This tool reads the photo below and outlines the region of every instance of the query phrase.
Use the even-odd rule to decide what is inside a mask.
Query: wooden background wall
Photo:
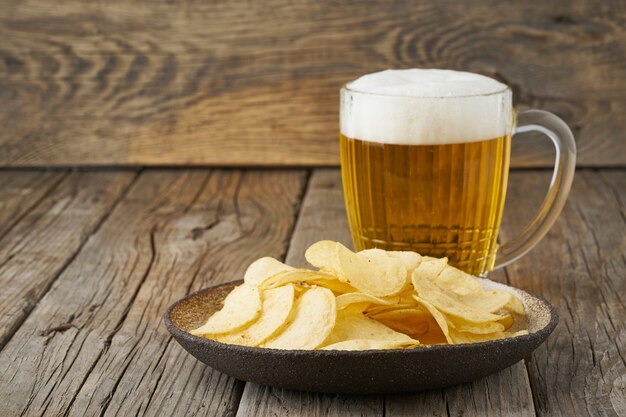
[[[491,75],[513,86],[518,108],[537,107],[556,112],[573,127],[579,146],[581,166],[622,166],[626,165],[626,4],[623,0],[439,1],[434,0],[360,1],[301,0],[162,1],[130,0],[91,1],[3,0],[0,4],[0,166],[77,165],[301,165],[337,165],[338,90],[341,84],[367,72],[393,67],[438,67],[467,70]],[[516,166],[541,166],[551,158],[548,143],[518,140],[515,151]]]

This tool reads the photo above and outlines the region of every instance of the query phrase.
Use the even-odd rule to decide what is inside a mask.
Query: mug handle
[[[527,226],[513,239],[499,246],[496,255],[494,269],[503,267],[515,261],[525,255],[543,238],[554,223],[564,206],[572,183],[575,170],[576,156],[576,144],[572,132],[563,120],[551,113],[540,110],[529,110],[518,113],[516,127],[513,134],[535,131],[545,134],[554,144],[556,152],[554,170],[547,194],[538,211]]]

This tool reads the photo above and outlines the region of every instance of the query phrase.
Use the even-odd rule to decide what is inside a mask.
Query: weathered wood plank
[[[452,415],[482,416],[487,415],[518,416],[535,416],[527,373],[523,363],[519,363],[510,368],[473,383],[445,389],[407,395],[371,396],[365,397],[315,394],[296,392],[250,384],[246,384],[237,417],[283,415],[296,416],[325,415],[332,416],[353,415],[418,416],[443,415],[447,412]],[[286,262],[295,265],[306,265],[303,254],[306,247],[319,239],[333,239],[351,245],[344,205],[339,170],[315,170],[292,238]],[[502,281],[506,279],[504,273],[497,273],[491,277]]]
[[[0,347],[2,347],[44,294],[82,245],[97,228],[112,208],[122,196],[136,174],[132,172],[71,173],[43,200],[16,224],[12,229],[0,242],[0,324]],[[35,193],[44,194],[39,187],[34,187]],[[32,187],[25,184],[24,193]]]
[[[0,119],[0,165],[15,166],[85,164],[214,164],[218,165],[337,164],[338,88],[361,74],[386,68],[418,66],[462,69],[491,75],[512,85],[519,106],[543,107],[560,115],[573,127],[579,144],[581,165],[624,165],[626,161],[625,119],[618,115],[626,113],[626,24],[623,0],[575,0],[510,2],[479,0],[468,7],[453,0],[437,1],[343,2],[300,0],[287,3],[280,1],[167,1],[151,2],[118,0],[103,2],[32,0],[7,0],[0,5]],[[513,161],[521,166],[552,164],[550,143],[544,141],[541,145],[524,147]]]
[[[275,172],[203,171],[148,171],[143,173],[97,233],[93,235],[0,354],[0,413],[29,415],[179,415],[184,410],[205,415],[233,415],[243,384],[215,372],[196,361],[171,340],[160,320],[164,310],[173,301],[194,289],[241,276],[248,263],[265,253],[280,256],[284,254],[306,177],[302,171]],[[69,320],[72,325],[63,331],[41,336],[39,330]]]
[[[542,416],[626,416],[626,323],[626,311],[624,295],[626,291],[626,223],[624,215],[624,191],[626,187],[626,171],[597,172],[583,169],[577,173],[568,203],[555,226],[537,248],[524,258],[508,267],[509,277],[512,284],[544,296],[555,305],[560,315],[560,323],[555,332],[531,357],[527,365],[537,413]],[[539,200],[543,195],[544,173],[522,172],[511,174],[511,186],[518,189],[523,185],[524,192],[509,195],[510,224],[503,227],[502,234],[505,239],[509,237],[511,228],[519,228],[526,216],[525,200]]]
[[[61,172],[39,171],[0,171],[0,238],[6,234],[15,224],[51,190],[68,174]]]

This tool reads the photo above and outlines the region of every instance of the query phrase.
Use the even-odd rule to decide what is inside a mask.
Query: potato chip
[[[428,279],[419,277],[417,269],[413,274],[412,282],[416,291],[421,298],[426,300],[443,313],[461,318],[474,323],[492,321],[497,321],[501,316],[490,313],[474,309],[463,304],[452,296],[446,293]]]
[[[420,308],[409,308],[403,309],[390,310],[374,315],[367,314],[367,316],[372,318],[392,329],[408,335],[413,338],[418,338],[423,334],[427,332],[430,326],[429,320],[432,316],[426,311]]]
[[[406,348],[411,346],[404,343],[400,343],[392,341],[365,339],[354,339],[335,343],[321,348],[323,350],[349,350],[353,351],[372,350],[394,349],[401,348]]]
[[[460,332],[464,332],[476,334],[486,334],[490,333],[501,332],[505,330],[505,326],[498,322],[487,322],[475,323],[467,321],[461,318],[450,316],[446,316],[447,322],[450,328],[454,329]]]
[[[257,288],[246,284],[243,284],[234,288],[230,294],[225,298],[223,308],[212,315],[203,326],[190,331],[191,334],[198,336],[226,333],[239,329],[256,319],[260,314],[262,305],[261,300],[261,296]]]
[[[500,332],[485,334],[476,334],[461,332],[451,329],[450,333],[453,343],[457,344],[464,343],[474,343],[483,342],[500,339],[513,337],[521,335],[528,334],[529,333],[525,330],[513,333],[509,332]]]
[[[474,294],[476,293],[461,295],[456,294],[454,298],[463,304],[474,309],[486,312],[493,313],[498,311],[505,307],[510,301],[512,294],[505,291],[496,290],[484,291],[479,294]]]
[[[322,346],[326,346],[345,341],[357,339],[380,340],[406,344],[416,344],[420,342],[402,333],[397,332],[380,323],[361,314],[348,311],[339,311],[337,315],[337,320],[334,327]]]
[[[446,267],[448,260],[447,258],[435,258],[423,256],[420,263],[413,272],[413,276],[417,275],[433,282]]]
[[[247,269],[244,275],[244,282],[249,285],[254,286],[258,286],[267,279],[281,272],[286,271],[294,270],[294,268],[283,263],[271,257],[263,257],[253,262]]]
[[[368,316],[377,320],[405,320],[424,321],[428,319],[429,313],[421,308],[401,308],[397,309],[391,309],[378,313],[370,314],[368,310]]]
[[[435,321],[443,334],[445,338],[448,343],[453,343],[450,336],[448,324],[445,316],[433,305],[418,296],[414,296],[418,303],[431,313],[432,316]]]
[[[260,287],[265,289],[270,288],[275,288],[285,284],[302,282],[303,283],[308,283],[306,282],[322,279],[334,279],[333,276],[323,272],[304,269],[291,269],[293,270],[284,271],[263,280],[259,285]]]
[[[409,320],[392,320],[376,319],[377,321],[390,328],[396,331],[407,335],[412,338],[419,340],[421,345],[423,343],[421,338],[429,329],[429,324],[427,321],[414,323]]]
[[[336,276],[340,281],[345,282],[346,280],[343,275],[341,265],[338,256],[338,250],[340,246],[347,250],[345,247],[338,242],[325,240],[314,243],[306,250],[305,255],[307,262],[323,271],[328,272]]]
[[[336,317],[336,311],[335,298],[331,291],[325,288],[319,287],[313,287],[302,294],[295,304],[292,314],[289,321],[279,333],[268,340],[262,346],[264,347],[278,349],[315,349],[326,339],[335,325]]]
[[[331,278],[307,280],[307,284],[321,286],[330,289],[335,295],[339,295],[359,291],[347,283],[342,282],[335,277]]]
[[[395,258],[401,261],[404,265],[407,271],[412,272],[416,268],[417,268],[420,263],[422,258],[419,254],[415,252],[405,251],[387,251],[387,255],[390,257]]]
[[[379,297],[393,295],[399,293],[405,285],[406,281],[406,269],[400,260],[387,256],[385,251],[378,249],[372,249],[358,253],[354,253],[342,245],[338,245],[337,250],[342,275],[352,286],[365,293]]]
[[[435,279],[431,279],[436,285],[443,289],[455,292],[455,293],[460,295],[473,294],[480,294],[484,292],[484,290],[479,282],[475,277],[449,265],[446,265],[443,270],[439,273]]]
[[[358,303],[363,303],[363,302],[380,305],[386,305],[388,306],[394,303],[391,301],[387,300],[367,294],[359,292],[353,292],[340,295],[336,298],[337,309],[340,310],[351,304]]]
[[[287,285],[277,288],[264,291],[262,295],[263,300],[261,313],[258,319],[248,326],[241,330],[229,333],[222,334],[214,336],[214,340],[225,343],[247,346],[257,346],[273,335],[287,322],[294,303],[295,291],[293,285]]]
[[[504,309],[513,313],[520,315],[526,315],[524,306],[520,300],[516,297],[513,295],[509,301],[504,307]]]
[[[510,328],[513,325],[514,321],[513,316],[509,314],[504,314],[506,315],[502,315],[498,322],[504,326],[504,330],[506,330]]]

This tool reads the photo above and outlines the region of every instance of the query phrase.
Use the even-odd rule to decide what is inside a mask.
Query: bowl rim
[[[364,356],[398,354],[413,354],[421,352],[446,352],[459,350],[461,348],[471,350],[475,349],[480,350],[488,348],[500,349],[513,344],[528,343],[537,339],[542,340],[548,337],[558,324],[559,317],[554,306],[544,298],[531,292],[484,278],[480,278],[526,294],[532,298],[538,300],[543,306],[548,308],[550,315],[550,319],[546,325],[534,332],[529,332],[528,334],[482,342],[454,344],[441,344],[422,346],[406,349],[383,349],[353,350],[319,350],[285,349],[263,348],[224,343],[191,334],[175,325],[171,319],[171,314],[177,306],[195,297],[220,287],[231,285],[240,285],[244,280],[237,280],[221,283],[198,290],[174,302],[168,307],[163,316],[164,324],[171,335],[178,339],[183,338],[195,344],[200,344],[210,348],[226,349],[243,354],[268,355],[282,355],[319,357],[356,356]]]

